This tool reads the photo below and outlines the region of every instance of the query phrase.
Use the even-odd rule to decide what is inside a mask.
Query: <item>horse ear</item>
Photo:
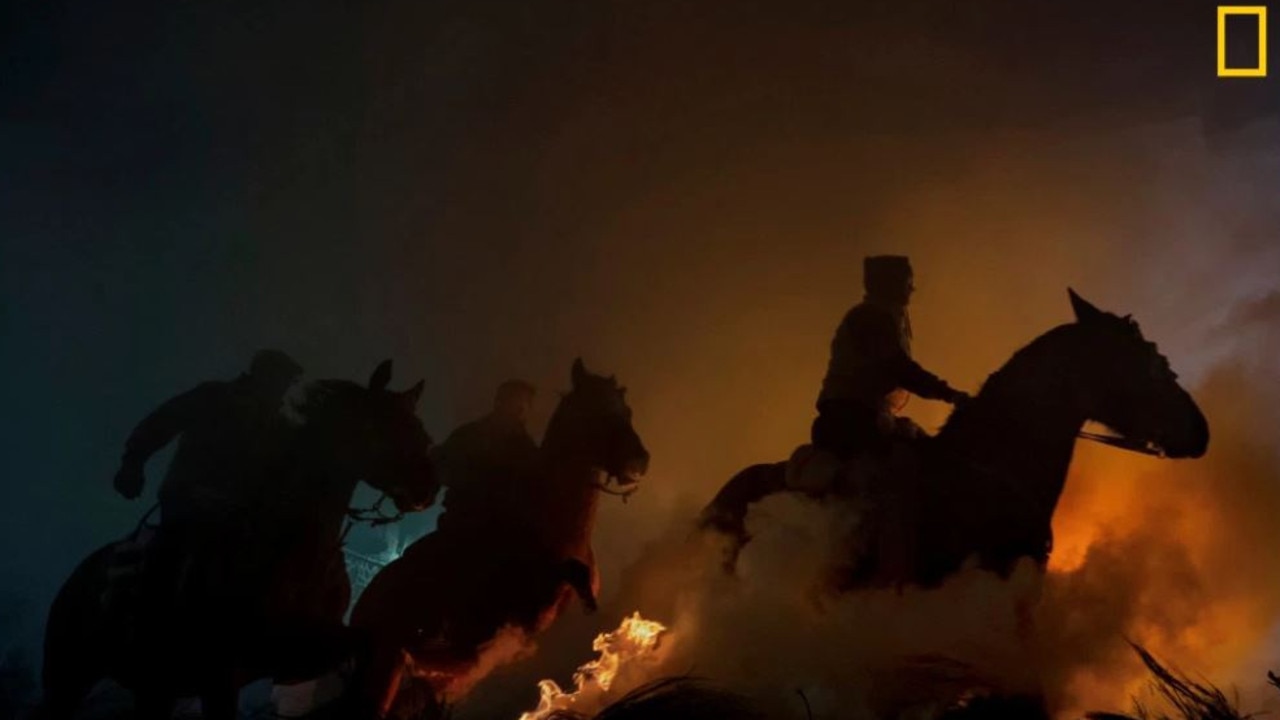
[[[419,380],[413,387],[399,394],[410,408],[416,408],[422,395],[424,388],[424,380]]]
[[[390,381],[392,372],[392,362],[389,358],[379,364],[371,375],[369,382],[369,389],[374,390],[385,390]]]
[[[1068,287],[1069,298],[1078,323],[1084,324],[1101,319],[1106,314],[1081,297],[1072,289]]]
[[[572,383],[575,388],[586,378],[587,372],[580,356],[575,359],[571,372],[571,377]]]

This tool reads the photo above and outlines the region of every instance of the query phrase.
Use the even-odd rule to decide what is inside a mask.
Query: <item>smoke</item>
[[[1274,573],[1280,469],[1268,440],[1276,399],[1249,394],[1259,384],[1235,367],[1212,371],[1197,391],[1220,439],[1205,461],[1179,464],[1121,456],[1107,449],[1083,449],[1073,473],[1074,497],[1057,524],[1067,546],[1044,578],[1025,564],[1007,582],[978,570],[965,570],[936,591],[887,590],[832,597],[820,590],[829,553],[848,520],[847,511],[792,497],[777,497],[760,504],[749,518],[754,539],[740,559],[740,578],[721,573],[722,549],[715,538],[691,536],[689,524],[677,521],[630,569],[608,612],[639,611],[670,624],[661,667],[616,687],[613,698],[656,676],[694,673],[747,696],[774,718],[805,718],[800,691],[817,718],[891,717],[908,708],[925,711],[943,706],[975,688],[1004,692],[1045,689],[1058,717],[1080,717],[1086,710],[1126,708],[1132,696],[1151,703],[1147,671],[1126,641],[1135,640],[1169,662],[1226,687],[1238,687],[1244,709],[1262,709],[1274,693],[1265,690],[1267,640],[1280,608],[1280,585]],[[1034,629],[1028,637],[1018,632],[1019,607],[1035,603]],[[557,642],[550,656],[567,651]]]
[[[268,14],[249,24],[206,10],[147,8],[164,22],[78,10],[77,34],[31,45],[60,48],[55,99],[34,103],[32,117],[79,117],[9,131],[16,178],[4,222],[22,245],[5,246],[6,335],[24,351],[9,358],[15,439],[3,506],[25,509],[0,525],[8,546],[32,549],[0,558],[2,575],[46,601],[79,556],[133,524],[133,509],[111,497],[107,478],[129,425],[162,398],[203,378],[235,372],[248,349],[265,343],[295,349],[314,376],[361,375],[385,355],[428,379],[424,405],[435,436],[487,409],[495,383],[515,375],[536,381],[545,399],[566,386],[573,356],[624,381],[654,464],[640,495],[602,509],[595,540],[608,604],[599,617],[564,616],[533,659],[495,673],[460,711],[512,718],[535,703],[537,678],[567,676],[590,655],[590,638],[636,608],[678,625],[691,668],[781,699],[797,684],[865,686],[870,668],[928,634],[964,658],[969,637],[991,640],[995,659],[979,672],[1001,675],[1009,608],[1030,580],[1005,587],[973,573],[942,593],[858,597],[818,610],[808,588],[824,515],[803,505],[762,508],[760,532],[780,534],[749,557],[756,584],[724,589],[680,551],[688,520],[739,467],[784,458],[805,438],[832,328],[858,296],[860,257],[879,251],[911,254],[920,288],[913,309],[916,357],[954,384],[971,390],[1021,344],[1068,317],[1066,286],[1107,309],[1134,314],[1194,389],[1213,427],[1210,455],[1193,463],[1156,463],[1082,445],[1055,523],[1057,547],[1040,608],[1039,667],[1062,709],[1123,707],[1143,672],[1123,643],[1126,634],[1186,670],[1249,690],[1277,656],[1276,471],[1278,216],[1273,200],[1280,170],[1274,121],[1206,138],[1188,66],[1212,56],[1207,19],[1188,3],[1162,3],[1157,24],[1141,9],[967,2],[947,11],[901,11],[901,4],[804,3],[784,15],[755,2],[508,6],[444,4],[361,10]],[[138,49],[135,72],[98,73],[102,39]],[[945,408],[913,400],[906,413],[936,428]],[[223,153],[208,137],[259,139]],[[158,44],[143,36],[158,27],[178,40]],[[137,169],[132,182],[116,182],[123,165]]]
[[[1274,548],[1280,537],[1275,518],[1280,505],[1280,469],[1273,436],[1280,394],[1276,376],[1247,369],[1248,363],[1234,363],[1211,370],[1198,392],[1214,429],[1213,448],[1203,461],[1159,467],[1151,463],[1122,463],[1090,453],[1081,458],[1071,480],[1071,494],[1056,521],[1059,533],[1076,546],[1078,562],[1064,561],[1048,578],[1040,625],[1052,664],[1048,674],[1064,707],[1115,705],[1140,687],[1146,673],[1122,640],[1129,637],[1176,665],[1222,684],[1239,687],[1246,710],[1273,700],[1265,690],[1265,671],[1280,664],[1280,650],[1271,639],[1280,611],[1280,583],[1276,580]]]
[[[668,282],[652,292],[626,335],[608,340],[623,365],[611,367],[631,387],[638,428],[655,455],[651,478],[629,506],[605,506],[595,540],[612,596],[599,623],[569,616],[543,640],[538,658],[485,684],[475,709],[529,709],[538,676],[564,677],[589,656],[590,636],[635,609],[673,626],[670,671],[706,675],[794,716],[797,687],[828,717],[874,709],[913,694],[929,702],[971,681],[1016,688],[1038,680],[1063,718],[1091,709],[1125,709],[1148,677],[1125,639],[1141,643],[1175,666],[1239,690],[1245,709],[1265,708],[1265,669],[1280,662],[1280,648],[1271,641],[1280,611],[1280,575],[1273,550],[1280,539],[1280,468],[1275,451],[1280,389],[1276,287],[1280,274],[1273,210],[1257,187],[1275,187],[1280,158],[1271,139],[1254,127],[1210,146],[1194,120],[1136,128],[1080,128],[994,133],[961,150],[924,143],[888,146],[880,159],[935,168],[934,179],[900,189],[869,225],[828,213],[785,231],[776,217],[759,233],[789,240],[732,252],[734,267],[699,274],[697,283]],[[1064,291],[1070,285],[1107,310],[1132,314],[1169,357],[1209,417],[1212,438],[1209,455],[1198,461],[1158,461],[1081,443],[1055,521],[1055,554],[1043,583],[1021,570],[1008,585],[977,571],[965,573],[940,591],[860,594],[837,602],[813,596],[815,566],[824,548],[825,511],[785,501],[760,507],[752,520],[760,537],[743,561],[749,575],[733,586],[714,574],[715,552],[691,556],[685,543],[689,520],[734,471],[752,462],[783,459],[805,435],[830,333],[844,308],[857,299],[856,268],[861,254],[889,249],[912,254],[921,290],[913,307],[917,358],[958,385],[972,389],[1020,345],[1070,316]],[[626,235],[656,222],[690,236],[700,228],[727,237],[766,217],[751,201],[758,175],[733,171],[739,182],[716,205],[729,204],[747,219],[663,210],[638,199],[631,215],[616,220],[621,264],[645,263]],[[830,161],[792,146],[787,164],[811,171],[815,192],[835,194]],[[1039,594],[1034,635],[1024,643],[1015,633],[1017,603]],[[916,401],[906,411],[930,427],[940,424],[945,408]],[[936,665],[906,661],[941,655],[951,659]],[[841,242],[859,225],[864,239]],[[512,684],[520,698],[501,700]]]

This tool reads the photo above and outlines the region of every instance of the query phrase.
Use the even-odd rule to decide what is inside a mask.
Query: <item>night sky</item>
[[[1068,283],[1106,307],[1134,313],[1187,377],[1205,376],[1234,346],[1204,344],[1215,326],[1278,286],[1280,269],[1275,179],[1280,81],[1214,78],[1214,4],[1185,2],[1039,3],[998,0],[906,9],[893,2],[619,2],[228,3],[13,0],[0,10],[0,379],[5,442],[0,464],[0,606],[0,636],[35,650],[48,601],[81,556],[132,528],[164,470],[160,458],[149,465],[150,493],[137,503],[118,498],[109,483],[133,423],[161,401],[205,379],[234,377],[257,347],[278,347],[298,357],[311,377],[365,378],[381,358],[395,359],[397,388],[426,379],[421,415],[434,437],[483,412],[498,381],[520,375],[539,385],[539,429],[577,356],[630,386],[637,426],[655,455],[648,487],[628,511],[609,509],[597,551],[616,571],[676,508],[704,502],[733,469],[784,455],[806,436],[830,330],[859,293],[861,255],[906,250],[917,262],[917,355],[967,389],[1038,331],[1066,320]],[[910,412],[935,421],[940,409],[918,402]],[[1242,158],[1225,169],[1196,158]],[[1238,185],[1214,184],[1220,170]]]

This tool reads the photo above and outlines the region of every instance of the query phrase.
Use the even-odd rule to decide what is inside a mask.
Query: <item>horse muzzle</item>
[[[1192,411],[1191,415],[1177,432],[1171,433],[1159,442],[1167,457],[1178,459],[1193,459],[1202,457],[1207,451],[1209,440],[1209,429],[1207,420],[1200,409],[1192,402]]]

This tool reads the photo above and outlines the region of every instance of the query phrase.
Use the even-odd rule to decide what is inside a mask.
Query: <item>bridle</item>
[[[623,503],[626,503],[631,495],[638,490],[639,483],[633,483],[628,486],[625,486],[617,482],[612,476],[603,481],[596,479],[591,482],[594,488],[604,494],[621,497]],[[613,489],[615,484],[618,489]]]
[[[359,508],[349,507],[346,512],[346,520],[338,541],[340,547],[344,545],[347,537],[354,526],[361,523],[368,523],[371,528],[376,528],[380,526],[394,523],[399,521],[405,517],[406,513],[397,509],[396,513],[392,515],[385,514],[382,509],[382,504],[388,497],[387,493],[383,492],[376,501],[369,508]]]
[[[1128,451],[1149,456],[1161,458],[1166,457],[1164,450],[1146,441],[1139,441],[1120,436],[1098,433],[1094,433],[1081,430],[1077,436],[1082,439],[1100,443]]]

